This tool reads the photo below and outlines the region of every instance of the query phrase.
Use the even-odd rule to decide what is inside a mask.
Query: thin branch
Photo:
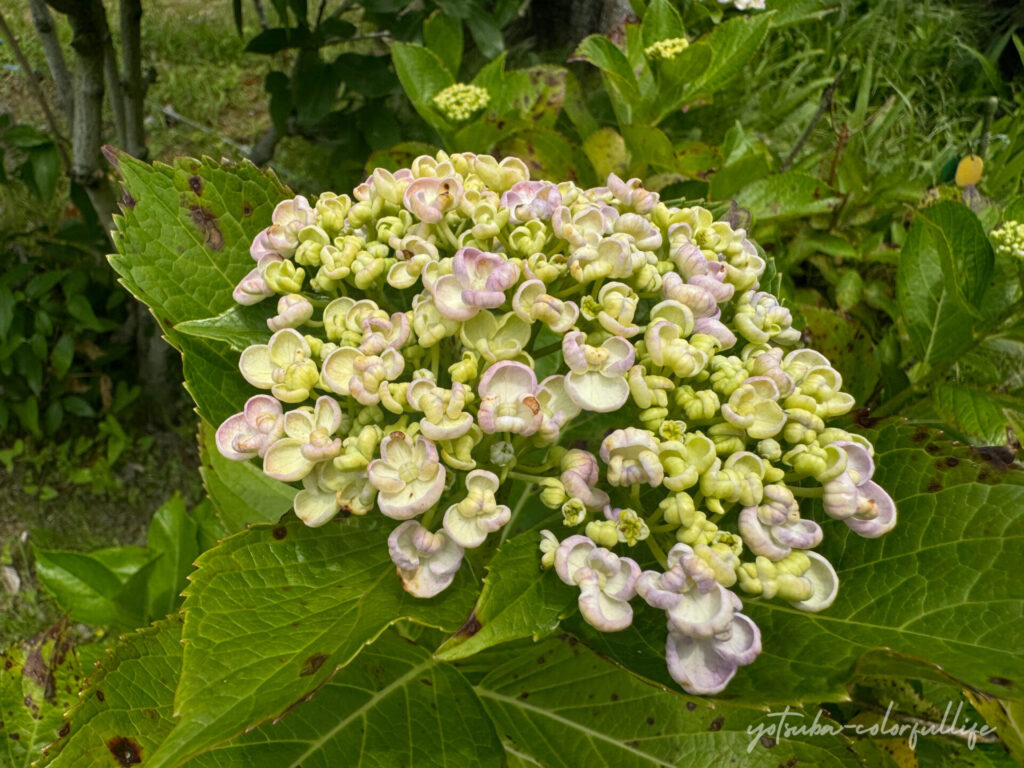
[[[103,58],[104,76],[107,96],[111,107],[118,144],[123,148],[127,142],[125,101],[116,54],[108,29],[106,29],[103,51]]]
[[[145,100],[148,82],[143,75],[141,49],[141,25],[142,11],[141,0],[120,0],[119,8],[120,12],[121,47],[123,67],[122,79],[124,88],[126,119],[126,135],[125,148],[128,153],[140,159],[146,159],[148,151],[145,141]]]
[[[268,24],[265,11],[261,0],[253,0],[253,4],[258,21],[261,30],[265,30],[268,28]]]
[[[16,60],[27,78],[30,90],[43,111],[45,120],[50,131],[65,168],[69,170],[72,168],[72,163],[63,144],[61,134],[52,111],[29,63],[1,11],[0,14],[0,33],[7,42],[14,54]]]
[[[833,102],[834,94],[845,71],[845,64],[833,81],[823,93],[817,110],[810,122],[786,158],[781,165],[780,169],[783,173],[788,170],[803,147],[809,139],[820,120]]]
[[[57,94],[57,106],[69,124],[73,122],[73,94],[70,75],[63,54],[52,16],[43,0],[28,0],[34,27],[43,49],[51,75],[55,85]]]

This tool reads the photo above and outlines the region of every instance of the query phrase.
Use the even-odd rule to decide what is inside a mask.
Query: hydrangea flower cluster
[[[439,153],[396,172],[378,169],[349,196],[324,193],[312,204],[302,196],[281,203],[251,246],[255,266],[234,291],[239,304],[255,304],[277,296],[268,342],[246,348],[238,365],[257,393],[217,430],[217,446],[231,460],[259,459],[266,475],[296,485],[294,513],[312,527],[339,515],[377,512],[396,521],[388,548],[406,590],[419,597],[435,596],[451,584],[467,550],[496,544],[490,536],[510,523],[509,489],[514,480],[538,488],[541,502],[561,513],[567,536],[543,532],[541,563],[578,590],[581,617],[601,631],[620,631],[631,624],[636,599],[666,613],[668,671],[689,693],[714,694],[760,652],[760,634],[734,590],[815,612],[829,607],[838,589],[836,571],[814,548],[823,540],[822,526],[801,514],[800,498],[820,496],[825,513],[864,537],[880,537],[897,522],[893,500],[872,479],[874,468],[869,441],[829,423],[854,405],[838,373],[821,353],[803,348],[788,309],[758,285],[767,263],[747,235],[699,207],[669,207],[636,180],[611,176],[597,189],[532,180],[524,163],[514,158]]]
[[[998,253],[1002,255],[1024,261],[1024,223],[1013,220],[1005,222],[991,233],[991,237]]]

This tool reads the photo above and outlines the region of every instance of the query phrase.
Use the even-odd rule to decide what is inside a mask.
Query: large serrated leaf
[[[471,577],[464,568],[452,586],[436,598],[418,599],[404,592],[388,553],[387,538],[394,524],[378,516],[352,518],[312,530],[296,520],[281,526],[258,526],[228,539],[201,556],[186,594],[183,669],[175,697],[175,711],[182,717],[148,765],[152,768],[174,765],[284,711],[312,692],[392,623],[406,617],[450,632],[463,623],[477,594]]]
[[[936,409],[946,425],[971,442],[981,445],[1001,445],[1006,443],[1007,410],[1024,415],[1024,402],[981,389],[962,385],[944,383],[935,387],[932,393],[932,399]]]
[[[571,640],[553,638],[523,651],[491,672],[475,687],[509,752],[520,764],[559,768],[602,765],[618,768],[668,768],[672,766],[719,768],[736,758],[741,766],[775,768],[780,765],[855,766],[863,764],[842,735],[801,736],[799,741],[773,738],[770,728],[778,721],[759,711],[742,709],[672,693],[644,683]],[[810,725],[815,713],[792,708],[790,725]],[[839,726],[819,715],[819,725]]]
[[[497,644],[528,637],[538,637],[554,631],[563,617],[575,608],[578,592],[557,579],[547,578],[540,567],[539,553],[540,533],[536,530],[530,530],[510,539],[503,544],[490,563],[481,595],[470,622],[439,648],[435,655],[442,660],[462,659]]]
[[[149,305],[165,330],[180,322],[216,316],[234,306],[232,291],[241,278],[255,266],[248,249],[257,233],[270,224],[273,206],[291,195],[271,172],[261,171],[250,163],[218,164],[211,160],[179,159],[171,166],[160,164],[149,165],[121,152],[114,157],[126,194],[114,241],[118,252],[109,259],[130,292]]]
[[[61,622],[31,639],[7,649],[0,657],[0,763],[8,768],[27,768],[43,754],[46,746],[62,736],[63,713],[74,703],[82,675],[81,665],[72,646],[67,622]]]
[[[253,523],[275,523],[290,509],[297,490],[286,484],[269,477],[256,465],[250,462],[238,462],[224,458],[216,447],[213,428],[204,422],[200,426],[200,433],[202,465],[200,470],[207,493],[215,508],[219,519],[228,533],[236,533]]]
[[[897,527],[880,539],[862,539],[822,514],[820,504],[806,505],[804,512],[823,523],[825,538],[818,550],[833,563],[841,583],[834,605],[819,614],[804,613],[779,602],[744,598],[744,610],[762,629],[763,652],[752,666],[741,668],[721,698],[755,706],[800,701],[841,701],[848,697],[845,687],[862,655],[880,649],[939,665],[947,674],[977,689],[1004,698],[1024,698],[1024,661],[1018,653],[1024,588],[1018,575],[1024,536],[1024,471],[945,441],[934,431],[889,424],[874,435],[878,482],[893,496],[900,514]],[[568,620],[572,629],[598,650],[647,678],[671,685],[663,662],[665,633],[663,613],[642,607],[631,629],[615,634],[597,633],[576,617]],[[890,675],[902,665],[894,659]]]
[[[51,768],[108,768],[119,765],[128,766],[146,762],[173,726],[172,714],[173,692],[180,670],[182,652],[181,639],[181,617],[176,615],[130,635],[111,651],[101,663],[98,672],[91,676],[76,705],[69,714],[64,737],[55,745],[45,765]]]
[[[291,710],[281,722],[262,726],[187,763],[185,768],[250,768],[254,766],[334,766],[363,765],[445,768],[451,766],[497,768],[502,765],[501,743],[471,686],[454,667],[434,661],[426,650],[387,631],[306,702]]]
[[[267,343],[272,334],[267,325],[267,319],[270,314],[263,305],[251,306],[238,305],[217,316],[178,323],[174,328],[178,333],[210,340],[226,344],[239,353],[251,345]]]

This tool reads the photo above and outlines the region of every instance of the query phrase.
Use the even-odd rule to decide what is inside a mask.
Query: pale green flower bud
[[[541,532],[541,541],[539,547],[542,554],[541,561],[541,565],[543,569],[547,570],[554,566],[555,554],[559,546],[559,541],[548,529]]]
[[[461,360],[449,366],[448,371],[454,382],[459,382],[464,383],[475,379],[479,373],[479,356],[475,353],[471,351],[464,351]]]
[[[746,449],[746,434],[743,429],[727,423],[719,423],[708,428],[707,433],[714,444],[716,452],[719,456],[729,455]]]
[[[711,544],[698,541],[693,546],[694,553],[709,566],[714,575],[716,581],[726,587],[731,587],[737,582],[737,569],[740,565],[739,555],[742,551],[742,541],[738,536],[719,530],[715,535]]]
[[[690,386],[680,386],[675,389],[673,394],[676,405],[684,410],[688,419],[692,421],[707,421],[717,418],[720,408],[720,401],[718,395],[712,390],[704,390],[696,391]]]
[[[392,237],[400,240],[413,225],[414,221],[412,214],[408,211],[403,209],[399,211],[397,215],[386,216],[376,221],[375,226],[378,241],[386,243],[389,243]]]
[[[349,211],[347,219],[348,225],[354,229],[358,229],[371,222],[374,216],[374,205],[369,201],[360,201],[352,206]]]
[[[318,226],[307,226],[298,233],[298,244],[293,258],[296,263],[308,266],[319,266],[321,262],[321,250],[332,242],[327,232]]]
[[[447,440],[440,443],[441,456],[446,463],[453,468],[465,471],[473,470],[476,466],[476,462],[471,453],[475,447],[483,439],[483,431],[474,423],[468,433],[454,440]]]
[[[639,270],[635,272],[631,279],[631,282],[636,291],[643,293],[656,292],[660,291],[662,286],[662,274],[667,271],[670,271],[673,265],[669,262],[659,262],[654,264],[647,263],[642,265]],[[666,268],[662,268],[663,263]]]
[[[664,407],[653,407],[644,410],[639,413],[639,420],[644,428],[651,431],[657,431],[668,414],[668,409]]]
[[[800,474],[812,477],[822,483],[826,482],[837,477],[845,470],[847,457],[845,451],[838,447],[831,445],[823,447],[816,445],[801,445],[796,446],[783,456],[783,461],[791,466]]]
[[[550,255],[542,252],[531,254],[526,260],[526,264],[528,271],[534,274],[538,279],[547,284],[553,283],[567,271],[568,267],[563,255],[559,254]]]
[[[543,504],[551,509],[559,509],[569,498],[563,485],[559,478],[545,477],[538,482],[541,488],[540,497]]]
[[[379,282],[389,267],[393,264],[395,260],[387,258],[390,250],[386,243],[368,243],[364,250],[359,251],[352,265],[351,272],[354,277],[353,282],[359,289],[364,290]]]
[[[713,389],[723,397],[729,397],[747,379],[749,375],[740,357],[715,355],[711,360],[712,373],[710,378]]]
[[[617,525],[616,521],[606,520],[588,522],[584,534],[599,546],[607,548],[614,547],[619,541],[619,537]]]
[[[337,236],[346,225],[346,217],[351,206],[352,202],[348,195],[339,195],[329,192],[323,192],[319,197],[315,206],[318,224],[332,236]]]
[[[580,525],[585,521],[587,514],[587,509],[582,500],[574,497],[565,502],[561,507],[561,511],[563,515],[563,524],[568,527],[574,527]]]
[[[532,219],[512,230],[508,238],[512,254],[524,259],[537,252],[543,250],[549,235],[548,229],[544,222],[536,219]]]
[[[478,155],[474,164],[473,173],[489,187],[499,193],[503,192],[520,182],[529,180],[529,169],[523,161],[516,157],[507,157],[499,162],[494,157],[487,155]]]
[[[764,459],[770,461],[776,461],[782,458],[782,448],[779,442],[773,439],[769,438],[758,441],[756,452]]]
[[[273,292],[280,294],[298,293],[302,290],[302,286],[305,276],[305,271],[301,268],[297,268],[292,261],[284,260],[282,261],[273,261],[266,264],[263,270],[264,279]]]
[[[787,421],[782,433],[784,440],[790,444],[808,444],[816,441],[820,432],[824,430],[825,426],[821,418],[812,411],[796,408],[786,409]]]

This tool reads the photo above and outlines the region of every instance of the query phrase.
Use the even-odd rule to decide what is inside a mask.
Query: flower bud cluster
[[[814,550],[824,537],[820,524],[801,513],[799,499],[820,496],[824,512],[864,537],[880,537],[897,522],[893,501],[873,479],[872,446],[861,437],[829,424],[854,406],[840,375],[822,354],[802,347],[789,310],[758,285],[766,262],[748,236],[699,207],[669,207],[637,180],[610,175],[605,186],[590,189],[530,179],[526,164],[515,158],[438,153],[393,173],[379,168],[349,196],[324,193],[312,204],[302,196],[281,203],[250,249],[255,266],[234,291],[238,303],[267,306],[268,340],[242,352],[239,369],[257,393],[217,430],[217,446],[231,460],[259,459],[266,475],[296,485],[295,514],[313,527],[341,513],[363,515],[375,510],[399,523],[388,543],[405,590],[422,598],[438,594],[454,581],[466,550],[496,545],[493,534],[509,524],[511,482],[528,482],[544,505],[560,512],[568,536],[543,535],[542,563],[578,589],[583,618],[605,632],[631,624],[635,597],[666,613],[668,671],[690,693],[716,693],[760,651],[760,632],[743,611],[736,589],[756,599],[779,599],[807,612],[827,609],[839,586],[834,568]]]

